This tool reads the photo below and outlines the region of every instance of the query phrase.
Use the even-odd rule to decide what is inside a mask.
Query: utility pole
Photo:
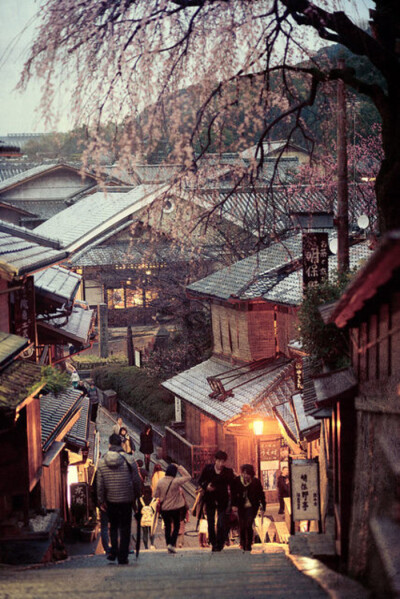
[[[346,120],[346,96],[345,85],[343,81],[339,78],[337,88],[337,191],[338,200],[337,219],[338,241],[338,270],[340,274],[349,271],[349,245],[348,222],[348,182],[347,159],[347,143]],[[344,69],[345,65],[344,59],[338,59],[338,69]]]

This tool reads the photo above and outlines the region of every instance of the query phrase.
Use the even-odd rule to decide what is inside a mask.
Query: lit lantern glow
[[[261,420],[257,420],[253,421],[253,430],[256,436],[257,435],[261,435],[263,434],[263,430],[264,422]]]

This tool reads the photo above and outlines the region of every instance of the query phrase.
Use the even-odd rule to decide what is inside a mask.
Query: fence
[[[168,427],[165,427],[166,450],[168,454],[176,463],[181,464],[189,471],[193,479],[197,479],[199,476],[205,464],[213,462],[215,454],[217,450],[217,446],[207,446],[193,445],[172,429]]]

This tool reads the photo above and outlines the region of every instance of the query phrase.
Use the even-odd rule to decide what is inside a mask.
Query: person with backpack
[[[142,528],[142,533],[143,543],[146,550],[148,549],[148,542],[150,539],[150,549],[154,550],[155,548],[154,544],[155,532],[155,519],[157,516],[158,499],[152,496],[151,486],[145,485],[143,489],[143,493],[140,499],[140,507],[141,513],[140,524]]]

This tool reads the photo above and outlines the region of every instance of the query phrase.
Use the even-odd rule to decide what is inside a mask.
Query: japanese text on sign
[[[319,520],[320,516],[319,501],[318,466],[317,462],[310,460],[293,460],[291,466],[291,483],[292,505],[293,521],[305,520]]]
[[[303,235],[303,282],[304,288],[317,285],[328,276],[328,257],[329,253],[328,240],[328,233],[308,233]]]

